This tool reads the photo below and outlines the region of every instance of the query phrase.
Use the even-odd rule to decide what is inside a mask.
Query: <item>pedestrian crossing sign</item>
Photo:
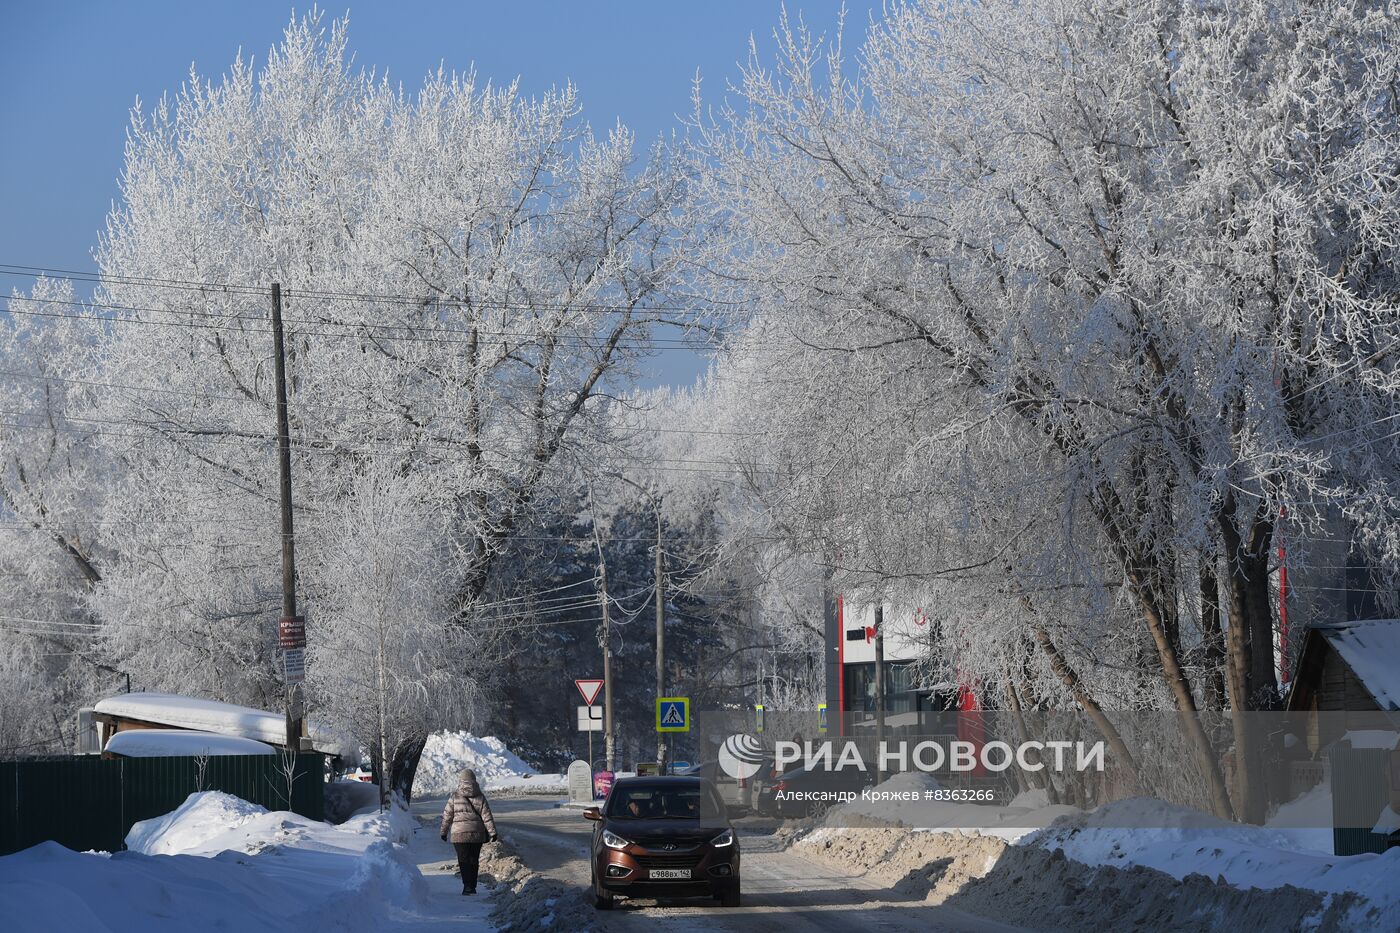
[[[659,697],[656,702],[656,732],[688,732],[690,728],[689,703],[689,698],[683,697]]]

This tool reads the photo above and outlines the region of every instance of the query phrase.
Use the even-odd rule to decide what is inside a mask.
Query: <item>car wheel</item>
[[[808,815],[819,820],[824,817],[830,808],[830,804],[825,801],[815,801],[810,804],[808,808]]]
[[[740,885],[736,882],[731,886],[722,891],[717,898],[721,906],[727,908],[738,908],[741,904],[741,892]]]
[[[591,884],[594,906],[598,910],[612,910],[615,904],[615,900],[613,896],[604,893],[601,888],[594,879]]]

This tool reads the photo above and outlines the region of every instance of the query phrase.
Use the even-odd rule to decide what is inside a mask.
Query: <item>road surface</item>
[[[971,933],[1006,933],[1017,929],[947,907],[928,905],[842,870],[826,861],[813,860],[779,848],[769,834],[746,834],[741,826],[743,907],[725,910],[706,900],[656,902],[619,900],[616,910],[596,912],[596,928],[607,931],[708,929],[752,933],[797,929],[827,931],[967,931]],[[580,898],[586,897],[589,878],[587,855],[592,826],[577,809],[555,808],[553,798],[499,799],[491,802],[499,830],[531,869],[577,888]]]

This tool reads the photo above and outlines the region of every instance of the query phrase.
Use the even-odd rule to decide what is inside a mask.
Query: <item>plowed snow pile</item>
[[[997,808],[949,805],[946,813],[921,807],[924,829],[857,827],[871,819],[856,806],[834,810],[826,823],[796,842],[798,851],[860,866],[903,893],[1038,930],[1100,931],[1106,927],[1181,930],[1265,928],[1330,931],[1365,929],[1400,930],[1400,849],[1382,855],[1336,856],[1300,846],[1307,834],[1265,827],[1240,826],[1149,798],[1118,801],[1091,812],[1017,813],[1009,822],[996,817]],[[989,832],[969,828],[967,811],[981,809]]]
[[[134,825],[128,837],[129,852],[79,854],[50,841],[0,859],[0,911],[8,931],[184,931],[194,929],[301,931],[313,929],[412,929],[414,924],[436,925],[442,921],[405,844],[414,822],[402,811],[354,817],[338,827],[285,812],[272,812],[218,791],[192,794],[176,812]]]
[[[448,796],[457,785],[462,770],[472,768],[485,791],[502,791],[562,793],[567,785],[563,774],[542,774],[535,771],[495,737],[478,737],[466,731],[445,731],[430,735],[422,753],[414,781],[414,794],[418,797]]]

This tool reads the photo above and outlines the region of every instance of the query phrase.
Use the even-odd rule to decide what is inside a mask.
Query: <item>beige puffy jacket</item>
[[[440,835],[453,843],[484,842],[496,835],[496,828],[490,806],[480,788],[473,770],[467,769],[462,774],[457,788],[448,799],[441,819]]]

